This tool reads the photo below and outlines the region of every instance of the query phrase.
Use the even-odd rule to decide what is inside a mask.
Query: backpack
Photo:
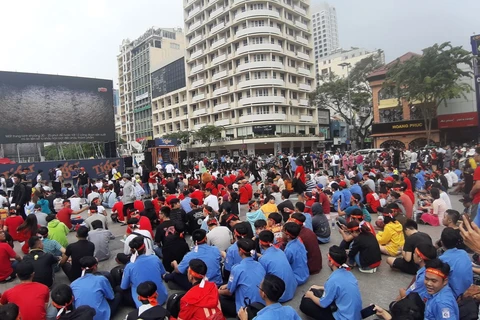
[[[7,178],[6,181],[6,187],[9,188],[13,188],[14,186],[14,184],[12,178]]]
[[[257,316],[258,312],[264,308],[265,308],[265,305],[261,303],[257,302],[253,302],[253,304],[250,299],[246,297],[244,300],[245,308],[245,310],[248,316],[248,319],[251,320]]]
[[[173,293],[167,300],[166,305],[166,309],[169,310],[171,316],[175,318],[177,318],[179,314],[180,310],[180,303],[181,297],[182,299],[185,294],[186,293]]]
[[[56,180],[56,170],[54,169],[50,169],[48,173],[50,181],[52,181]]]
[[[478,318],[478,312],[479,304],[471,297],[466,297],[468,298],[464,298],[458,302],[459,312],[459,319],[462,320],[477,320]]]

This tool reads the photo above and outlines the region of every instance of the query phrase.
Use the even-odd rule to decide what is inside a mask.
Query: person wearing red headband
[[[316,274],[320,272],[322,268],[322,257],[320,248],[318,244],[317,238],[314,232],[305,226],[306,219],[305,214],[301,213],[293,213],[288,221],[294,222],[300,226],[301,228],[299,236],[307,251],[307,263],[310,275]],[[306,215],[309,216],[309,214]]]
[[[171,282],[186,291],[191,288],[191,284],[188,280],[187,273],[190,260],[195,259],[199,259],[205,262],[208,268],[207,275],[208,279],[218,285],[222,284],[222,280],[220,264],[222,258],[220,252],[217,247],[207,245],[207,235],[206,231],[202,229],[198,229],[193,232],[192,236],[192,240],[196,246],[191,251],[184,256],[180,263],[173,261],[171,266],[175,269],[171,274],[167,274],[164,278],[165,282]],[[173,288],[170,283],[169,283],[169,287]]]
[[[218,320],[222,320],[225,319],[220,308],[219,295],[217,287],[214,283],[207,280],[206,275],[208,269],[206,264],[201,259],[192,259],[189,263],[189,268],[187,273],[188,281],[192,284],[192,288],[180,299],[180,309],[178,313],[177,319],[180,320],[194,319],[203,320],[211,319],[213,317]],[[175,316],[173,310],[169,310],[174,318]]]
[[[377,241],[374,235],[371,233],[369,228],[365,221],[359,222],[352,220],[346,226],[348,231],[353,238],[353,242],[350,247],[348,255],[349,259],[349,265],[353,266],[356,262],[360,272],[367,273],[375,273],[380,264],[382,259],[380,249]]]
[[[424,243],[420,243],[415,249],[413,255],[413,259],[416,265],[417,265],[421,268],[417,271],[415,279],[408,289],[400,289],[400,298],[403,298],[412,292],[418,293],[422,299],[422,300],[428,298],[428,294],[424,283],[425,277],[425,265],[427,261],[432,260],[437,258],[437,251],[432,244]]]
[[[309,271],[307,261],[307,252],[304,245],[299,237],[298,237],[302,228],[297,223],[291,222],[287,222],[283,227],[283,238],[286,246],[284,251],[295,275],[296,280],[298,285],[301,285],[307,282],[309,277]]]
[[[276,276],[283,280],[285,284],[285,291],[278,301],[283,303],[293,299],[297,286],[297,282],[295,276],[286,256],[283,251],[273,246],[274,236],[272,232],[267,230],[265,230],[259,233],[259,244],[261,248],[262,255],[259,259],[259,263],[263,266],[267,274],[271,274]]]
[[[235,317],[240,309],[245,306],[245,298],[249,298],[252,303],[258,302],[263,304],[265,303],[259,293],[258,287],[261,283],[266,273],[265,270],[261,264],[253,259],[253,255],[255,255],[255,244],[253,240],[246,238],[238,240],[237,243],[239,250],[239,254],[242,258],[241,262],[232,268],[228,283],[226,285],[222,285],[218,290],[220,295],[220,301],[223,314],[227,317]]]
[[[96,313],[95,309],[89,306],[83,305],[76,308],[74,306],[74,298],[72,290],[67,284],[58,284],[51,292],[52,306],[57,310],[56,317],[57,320],[68,320],[72,319],[93,320]]]
[[[424,317],[425,320],[450,319],[460,319],[458,306],[454,293],[448,284],[449,280],[448,276],[450,272],[450,266],[438,259],[434,259],[426,262],[425,278],[424,283],[429,296],[426,302]]]
[[[214,246],[218,248],[220,252],[226,251],[230,247],[232,238],[232,233],[228,227],[224,226],[219,226],[219,221],[215,218],[210,218],[207,223],[208,229],[209,231],[207,235],[207,245]]]
[[[225,259],[224,266],[223,275],[224,282],[228,282],[228,278],[229,278],[232,267],[242,261],[242,259],[239,254],[239,250],[237,245],[237,241],[244,238],[248,237],[248,227],[243,224],[238,224],[233,227],[234,233],[234,238],[235,242],[225,251],[227,252],[222,252],[222,257],[223,255]]]
[[[162,281],[162,277],[165,273],[165,270],[160,260],[156,255],[145,255],[146,250],[143,236],[138,236],[130,241],[129,245],[131,250],[133,261],[127,264],[124,271],[120,287],[123,291],[131,288],[131,292],[134,304],[133,307],[139,308],[143,303],[138,298],[137,293],[137,287],[142,283],[146,281],[153,281],[157,286],[158,302],[161,306],[167,300],[167,290]]]
[[[158,305],[158,299],[157,288],[156,284],[152,281],[146,281],[138,285],[136,292],[138,294],[138,298],[142,304],[138,309],[133,311],[128,314],[126,320],[149,319],[162,319],[166,317],[168,313],[162,306]]]
[[[347,255],[344,249],[335,245],[329,248],[328,259],[328,265],[333,272],[329,277],[324,286],[312,286],[302,299],[300,306],[300,310],[311,318],[320,320],[327,319],[341,319],[358,320],[362,319],[361,313],[362,307],[362,300],[357,280],[346,264],[347,260]],[[336,308],[331,307],[336,306]]]

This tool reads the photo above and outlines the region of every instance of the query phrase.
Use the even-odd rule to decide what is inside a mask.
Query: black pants
[[[61,191],[61,182],[59,182],[54,181],[52,182],[52,186],[53,190],[57,193],[60,193]]]
[[[235,299],[234,295],[230,296],[228,296],[220,295],[219,298],[223,315],[227,318],[236,318],[237,314]]]
[[[61,266],[62,269],[65,274],[71,283],[77,279],[72,273],[72,265],[68,262],[65,263],[65,264]]]
[[[167,274],[165,275],[164,279],[167,283],[171,282],[182,290],[187,291],[191,289],[192,285],[188,280],[187,276],[185,274],[181,274],[176,272],[171,272],[173,273]]]
[[[252,173],[255,179],[255,180],[253,181],[258,182],[262,181],[261,176],[260,178],[259,172],[255,170],[256,171],[252,171]]]
[[[301,311],[308,316],[314,319],[323,320],[335,320],[335,319],[331,310],[330,307],[326,308],[323,308],[319,306],[309,298],[307,298],[303,297],[301,301],[300,308]]]
[[[132,212],[134,208],[134,203],[130,203],[128,204],[124,204],[123,209],[123,213],[125,221],[129,220],[128,219],[128,213],[129,211]]]

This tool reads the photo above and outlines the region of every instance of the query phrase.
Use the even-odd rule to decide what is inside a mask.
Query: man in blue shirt
[[[297,320],[301,319],[292,307],[288,306],[282,306],[279,302],[285,290],[285,284],[282,279],[272,274],[267,274],[259,287],[260,296],[266,301],[266,307],[258,312],[255,318],[257,320],[269,320],[274,319]],[[249,318],[245,308],[241,308],[238,312],[238,318],[241,320],[246,320]]]
[[[363,202],[363,193],[360,186],[358,184],[358,180],[356,176],[350,178],[350,181],[351,185],[349,190],[353,196],[353,194],[358,194],[360,197],[360,202]]]
[[[415,249],[413,255],[413,259],[416,265],[417,265],[421,268],[417,271],[414,283],[405,291],[404,289],[400,289],[400,294],[402,298],[406,296],[412,292],[417,292],[423,301],[428,295],[424,282],[425,278],[425,263],[430,260],[436,259],[437,255],[437,251],[433,245],[426,243],[419,243]]]
[[[338,202],[340,199],[341,203],[343,203],[342,196],[343,195],[341,191],[339,189],[339,185],[336,183],[332,183],[331,186],[332,190],[334,191],[332,196],[331,203],[333,206],[334,212],[337,212],[338,210]],[[339,206],[342,207],[342,205]]]
[[[218,291],[220,295],[221,308],[224,316],[228,318],[236,316],[238,310],[245,306],[245,298],[250,299],[251,303],[257,302],[264,303],[264,301],[260,295],[258,288],[266,274],[264,269],[260,263],[255,261],[252,256],[252,252],[254,255],[255,244],[253,240],[247,238],[236,241],[239,249],[239,253],[242,258],[241,262],[233,267],[227,284],[220,287]],[[234,301],[231,299],[234,295]]]
[[[458,306],[455,295],[449,285],[449,277],[450,269],[448,264],[437,259],[426,262],[425,285],[426,289],[429,296],[428,296],[425,307],[424,319],[427,320],[450,319],[460,319]]]
[[[340,181],[339,184],[340,189],[342,193],[341,202],[341,209],[344,210],[350,205],[350,202],[352,195],[347,186],[345,182],[346,181]]]
[[[97,271],[97,262],[95,258],[90,256],[87,256],[80,259],[80,264],[82,268],[82,272],[83,276],[71,283],[71,287],[75,298],[75,305],[78,306],[86,305],[95,309],[96,313],[94,320],[110,319],[115,314],[122,299],[121,293],[115,295],[111,286],[107,278],[101,275],[94,275],[93,273]],[[110,306],[107,300],[114,300]]]
[[[452,228],[447,227],[443,230],[441,235],[441,239],[443,247],[446,251],[439,257],[440,260],[448,264],[450,268],[450,272],[448,276],[448,284],[454,293],[456,298],[463,294],[473,283],[473,274],[471,261],[465,250],[455,248],[461,239],[462,241],[460,234]]]
[[[242,259],[240,256],[238,247],[236,242],[240,239],[247,237],[248,232],[246,224],[238,224],[234,226],[234,237],[236,241],[229,247],[226,252],[222,252],[222,255],[225,255],[224,270],[224,282],[228,282],[232,267],[242,261]]]
[[[180,263],[173,261],[172,266],[175,270],[170,274],[166,275],[163,279],[167,282],[172,282],[180,287],[187,292],[191,288],[191,284],[188,280],[186,273],[188,269],[190,260],[195,259],[201,259],[207,266],[207,278],[218,285],[222,284],[222,279],[220,266],[221,258],[222,260],[221,254],[218,248],[214,246],[210,246],[206,244],[207,240],[207,235],[206,231],[202,229],[198,229],[193,232],[192,236],[195,246],[190,252],[185,255]]]
[[[309,277],[309,273],[307,257],[307,252],[304,245],[298,237],[302,228],[297,224],[293,222],[287,222],[283,227],[283,239],[285,243],[287,243],[284,251],[288,261],[292,269],[296,279],[298,285],[301,285],[307,282]]]
[[[417,179],[415,187],[415,190],[421,190],[424,188],[425,182],[425,172],[419,167],[418,166],[415,170],[415,176]]]
[[[139,236],[134,238],[130,241],[129,246],[131,248],[132,258],[133,262],[128,263],[125,267],[121,283],[121,289],[124,290],[131,288],[132,297],[136,308],[139,308],[143,303],[138,299],[137,290],[138,285],[146,281],[152,281],[157,285],[158,303],[161,306],[167,299],[167,290],[163,283],[162,278],[165,273],[165,270],[163,265],[159,258],[155,255],[145,255],[146,250],[143,237]]]
[[[333,246],[329,248],[328,261],[328,265],[333,272],[329,277],[324,286],[312,286],[302,299],[300,310],[307,315],[315,319],[327,319],[358,320],[362,319],[361,313],[362,307],[362,302],[357,280],[353,274],[349,270],[346,264],[347,258],[346,251],[337,246]],[[330,307],[333,303],[337,306],[337,310],[333,312]]]
[[[264,230],[259,235],[259,244],[263,255],[259,259],[260,264],[264,267],[267,275],[274,275],[280,278],[284,283],[284,293],[276,301],[283,303],[293,299],[297,287],[297,283],[292,269],[284,252],[281,250],[273,246],[274,236],[272,232],[268,230]]]
[[[190,191],[186,190],[184,192],[183,190],[184,199],[180,201],[181,208],[187,213],[191,212],[192,211],[191,204]]]

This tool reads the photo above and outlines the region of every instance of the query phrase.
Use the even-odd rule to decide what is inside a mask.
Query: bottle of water
[[[331,221],[331,229],[335,229],[336,223],[336,219],[332,218]]]

